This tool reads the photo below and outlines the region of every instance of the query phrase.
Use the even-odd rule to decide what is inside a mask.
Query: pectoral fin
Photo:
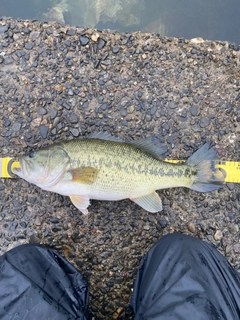
[[[162,210],[162,203],[160,198],[156,192],[155,191],[150,194],[137,198],[131,198],[132,202],[133,201],[144,209],[150,212],[154,213]]]
[[[81,211],[84,215],[88,214],[88,212],[87,208],[90,204],[89,198],[87,196],[83,195],[71,195],[69,196],[71,200],[75,207]]]
[[[96,181],[98,174],[99,170],[95,168],[91,167],[81,167],[79,168],[78,168],[71,170],[70,171],[72,175],[72,181],[84,184],[92,184]]]

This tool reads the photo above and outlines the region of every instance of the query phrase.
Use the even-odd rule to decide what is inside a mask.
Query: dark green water
[[[101,29],[105,28],[112,29],[122,32],[142,31],[143,32],[153,32],[170,37],[182,37],[189,39],[197,37],[201,37],[204,39],[229,41],[240,45],[240,0],[230,0],[226,1],[222,0],[162,0],[0,0],[0,16],[10,16],[14,18],[35,19],[46,21],[51,20],[57,20],[61,23],[65,23],[77,26],[86,26],[95,27]]]

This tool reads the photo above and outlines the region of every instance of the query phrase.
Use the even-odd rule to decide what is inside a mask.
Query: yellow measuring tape
[[[224,161],[216,160],[215,163],[215,168],[220,168],[224,170],[226,175],[225,182],[238,183],[240,183],[240,162],[228,161]],[[171,163],[185,162],[186,161],[180,160],[164,160]]]
[[[10,178],[17,177],[13,174],[13,170],[14,168],[18,168],[20,167],[20,163],[12,158],[8,157],[9,158],[0,158],[0,170],[1,178]]]
[[[228,161],[215,161],[215,166],[216,168],[220,168],[224,170],[226,175],[225,182],[240,183],[240,162]],[[15,160],[16,159],[9,157],[5,157],[7,158],[0,158],[0,178],[12,178],[16,177],[13,172],[14,167],[15,168],[19,168],[20,166],[19,162]],[[179,160],[164,160],[171,163],[174,163],[183,162],[185,161]]]

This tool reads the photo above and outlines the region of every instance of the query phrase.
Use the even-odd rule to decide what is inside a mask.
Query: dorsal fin
[[[106,132],[94,132],[90,134],[87,138],[95,139],[99,139],[118,142],[122,142],[124,141],[120,138],[112,136],[110,133]]]
[[[128,143],[133,145],[152,155],[153,157],[157,159],[162,160],[166,157],[164,156],[168,150],[166,146],[162,144],[160,145],[156,145],[148,138],[146,139],[141,139],[134,141],[132,141],[128,142]]]
[[[107,132],[94,132],[89,135],[88,138],[95,139],[99,139],[117,142],[120,142],[130,144],[135,146],[150,154],[155,158],[161,160],[162,160],[166,157],[164,155],[168,150],[166,146],[161,144],[162,145],[155,145],[151,139],[149,138],[139,139],[135,141],[134,140],[130,140],[124,141],[123,139],[116,137],[113,136]]]

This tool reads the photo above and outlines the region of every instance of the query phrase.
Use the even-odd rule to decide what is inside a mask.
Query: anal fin
[[[155,191],[150,194],[137,198],[133,198],[129,199],[131,200],[140,206],[144,209],[152,213],[154,213],[162,210],[162,202],[158,194]]]
[[[85,215],[89,214],[88,213],[88,209],[87,208],[90,204],[89,197],[84,195],[71,195],[69,196],[71,200],[75,207]]]

